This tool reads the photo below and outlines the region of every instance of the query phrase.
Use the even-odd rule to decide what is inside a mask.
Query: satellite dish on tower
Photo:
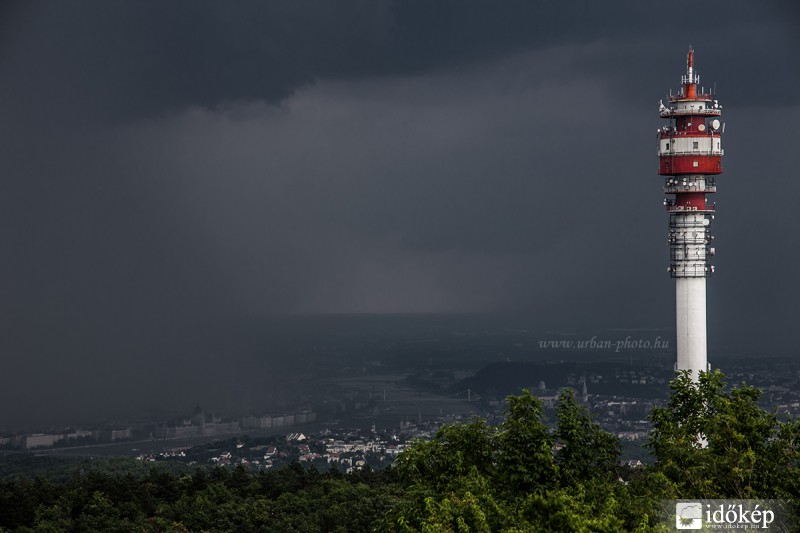
[[[715,130],[718,130],[720,127],[720,122],[718,119],[714,119],[711,123],[711,127]]]

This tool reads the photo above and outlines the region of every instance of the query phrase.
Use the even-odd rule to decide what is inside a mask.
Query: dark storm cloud
[[[54,112],[76,118],[90,112],[101,118],[121,119],[192,105],[215,106],[224,101],[259,99],[278,101],[287,97],[297,87],[310,82],[334,64],[347,70],[349,58],[364,56],[356,51],[369,48],[381,32],[382,5],[378,2],[247,2],[236,5],[219,2],[145,2],[97,1],[28,3],[12,12],[16,37],[7,45],[4,56],[4,83],[18,90],[9,96],[37,100],[45,114]]]
[[[52,120],[57,117],[119,119],[150,115],[194,105],[213,108],[225,102],[259,100],[281,102],[299,88],[323,78],[342,78],[419,73],[433,69],[486,61],[520,50],[572,43],[616,42],[638,47],[643,40],[666,43],[682,39],[684,34],[702,36],[714,50],[736,49],[745,53],[727,54],[734,62],[749,62],[757,56],[763,67],[779,67],[773,60],[778,54],[764,54],[760,46],[745,47],[735,41],[742,35],[758,38],[763,29],[771,33],[776,21],[770,8],[753,8],[749,2],[710,4],[694,13],[683,16],[653,2],[592,2],[508,1],[499,6],[480,0],[431,2],[425,1],[351,0],[340,2],[305,0],[227,3],[206,1],[136,2],[98,0],[91,2],[40,2],[12,3],[5,13],[1,76],[4,101],[37,103],[25,108],[28,119]],[[667,48],[659,45],[642,54],[630,49],[592,65],[612,69],[648,67],[654,73]],[[783,84],[774,90],[784,98],[795,93]],[[636,57],[647,61],[631,62]]]
[[[9,421],[55,419],[102,403],[108,413],[160,405],[170,413],[204,393],[234,404],[255,390],[277,390],[285,355],[258,319],[268,313],[339,312],[526,311],[548,326],[672,326],[672,285],[665,273],[668,252],[654,142],[657,100],[679,85],[688,44],[694,45],[702,82],[716,85],[726,112],[726,174],[719,179],[718,274],[709,284],[710,341],[727,350],[735,332],[759,331],[774,344],[786,340],[800,295],[791,273],[799,254],[782,240],[800,229],[793,198],[800,194],[791,161],[793,129],[798,122],[797,11],[792,3],[715,2],[686,14],[655,2],[299,1],[280,2],[68,2],[4,4],[0,17],[0,207],[2,357],[11,363],[0,384],[0,402],[26,397],[32,406]],[[753,222],[752,199],[755,186],[773,190],[768,221]],[[128,406],[101,398],[126,397]],[[770,272],[753,284],[753,272]]]

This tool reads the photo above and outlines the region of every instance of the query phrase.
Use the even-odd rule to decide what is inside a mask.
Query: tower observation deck
[[[707,371],[706,294],[706,278],[715,270],[709,261],[715,252],[710,228],[715,215],[715,205],[707,200],[707,195],[716,193],[716,176],[722,173],[722,134],[725,126],[720,121],[722,109],[715,95],[698,87],[700,80],[693,67],[693,51],[690,47],[687,57],[687,68],[679,94],[668,96],[668,106],[661,100],[658,114],[669,122],[658,130],[659,175],[664,176],[664,192],[673,197],[665,199],[664,204],[669,215],[669,227],[668,242],[670,250],[669,274],[676,280],[676,294],[677,370],[689,370],[693,380],[697,381],[700,371]]]

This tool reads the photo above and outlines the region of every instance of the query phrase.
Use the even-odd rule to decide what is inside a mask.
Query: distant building
[[[205,413],[198,403],[189,419],[183,419],[175,423],[162,426],[157,429],[156,435],[161,438],[180,438],[198,436],[210,436],[237,432],[241,430],[241,425],[239,421],[232,421],[224,422],[216,417],[213,413],[210,416]]]
[[[273,423],[273,416],[249,416],[242,419],[242,427],[245,428],[268,429],[272,427]]]
[[[114,428],[106,428],[97,430],[92,433],[95,439],[101,442],[110,442],[120,440],[130,439],[132,436],[132,429],[129,427],[118,427]]]
[[[36,433],[38,434],[24,435],[22,437],[21,448],[28,449],[40,447],[51,447],[56,443],[64,439],[63,435],[57,434],[48,434]]]

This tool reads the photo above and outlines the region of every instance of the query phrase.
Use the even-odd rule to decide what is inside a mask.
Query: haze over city
[[[659,98],[679,87],[686,52],[692,44],[701,85],[714,87],[725,110],[725,173],[718,179],[715,272],[708,285],[709,360],[729,352],[753,357],[797,354],[795,327],[800,319],[800,286],[796,278],[800,216],[794,133],[800,123],[800,8],[795,2],[706,1],[693,16],[676,18],[669,4],[645,2],[344,1],[340,2],[95,2],[6,2],[0,5],[0,313],[0,429],[72,422],[77,418],[192,408],[196,402],[239,405],[262,389],[278,395],[330,338],[355,323],[306,318],[340,314],[465,314],[464,323],[435,322],[437,331],[502,328],[505,323],[535,331],[668,330],[674,327],[674,285],[668,275],[667,231],[656,154]]]

